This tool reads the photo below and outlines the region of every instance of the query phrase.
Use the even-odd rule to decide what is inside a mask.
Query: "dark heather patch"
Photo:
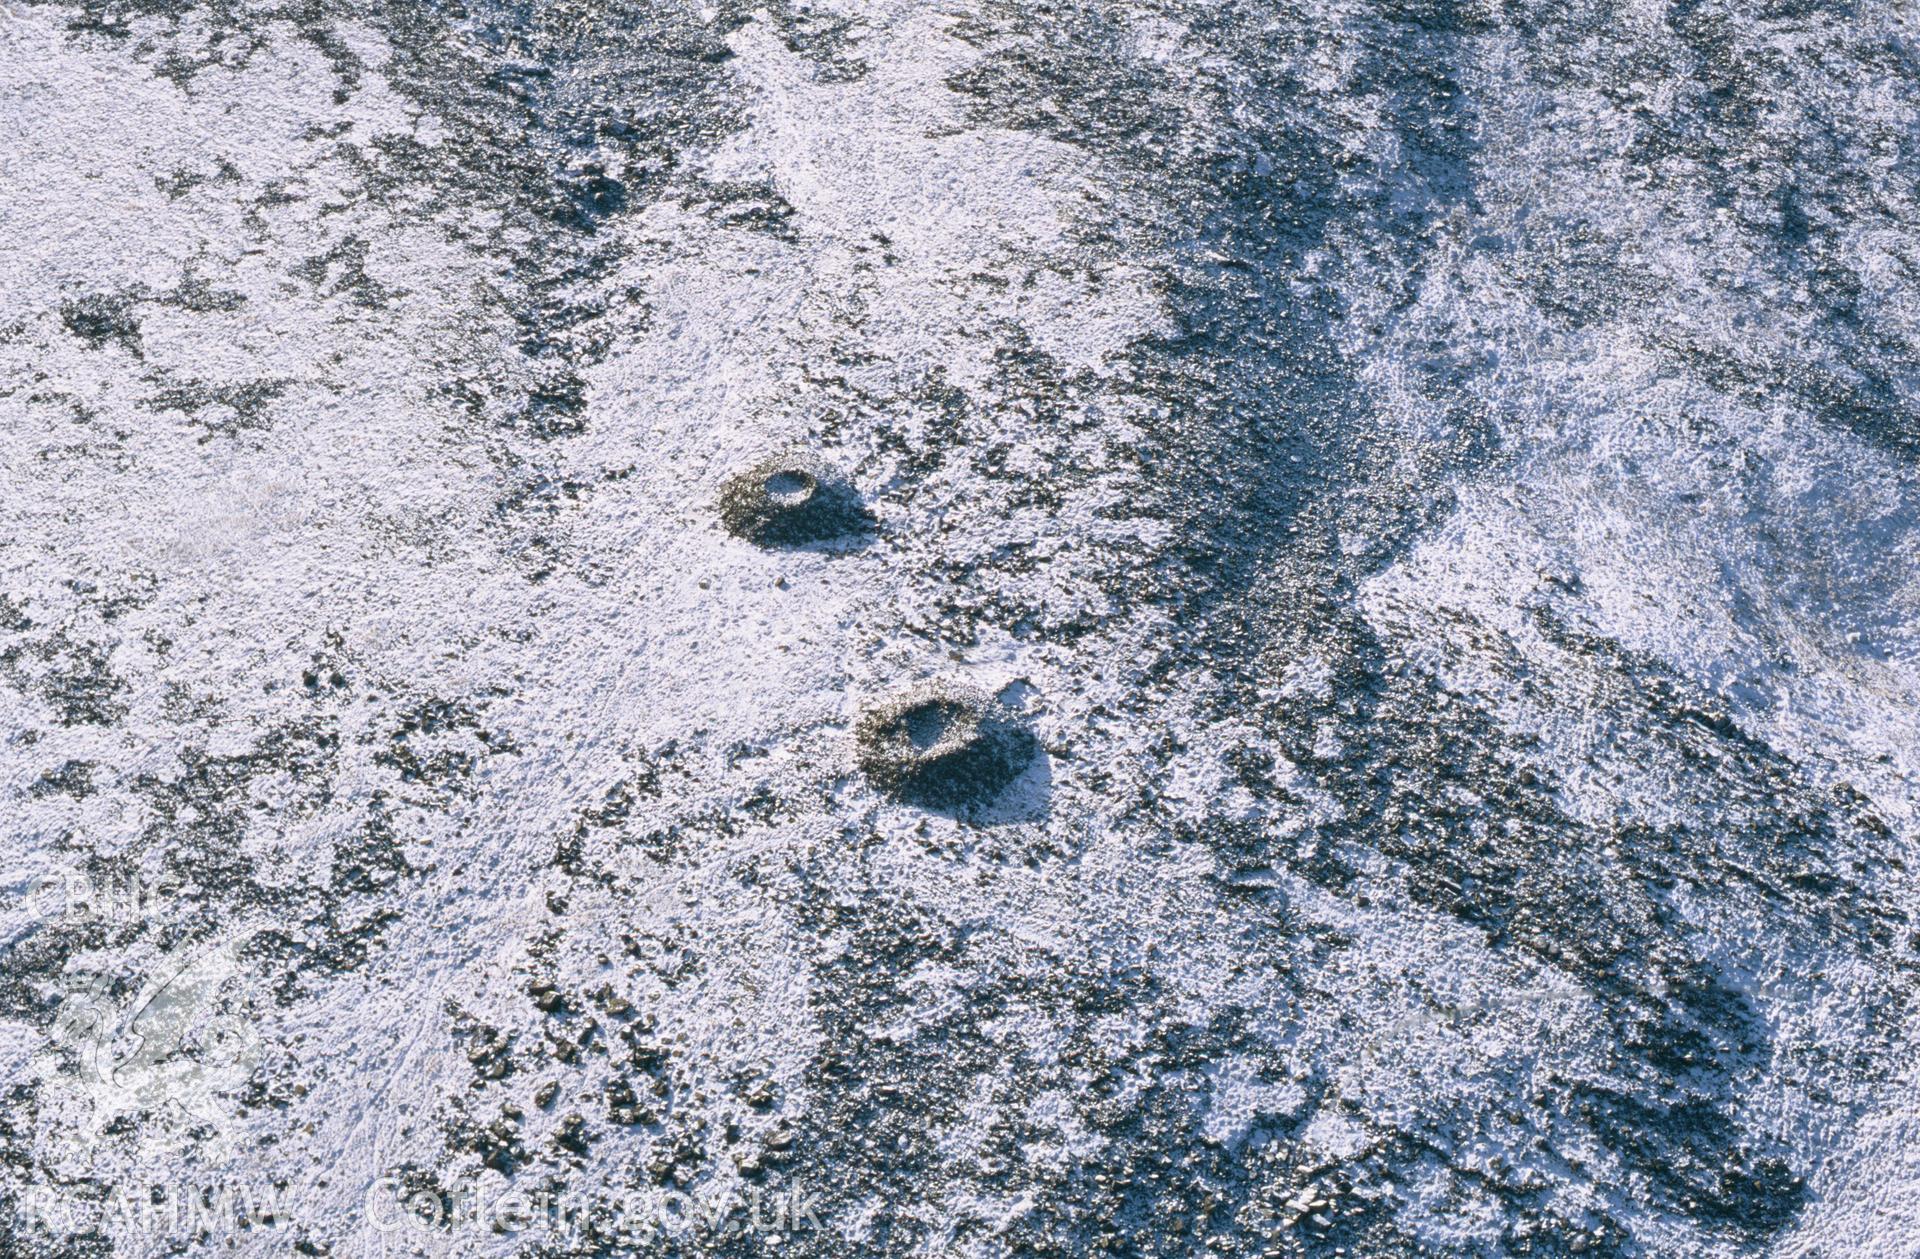
[[[139,320],[135,314],[135,304],[143,298],[135,293],[117,294],[90,294],[65,303],[60,311],[62,323],[71,334],[93,348],[116,344],[138,358],[144,357]]]
[[[78,800],[93,793],[93,770],[97,767],[91,762],[70,760],[42,775],[29,789],[29,794],[37,799],[59,794]]]
[[[200,440],[203,444],[218,436],[236,438],[244,433],[269,428],[273,423],[272,404],[294,384],[288,380],[261,380],[240,384],[211,384],[197,381],[165,387],[145,400],[145,405],[154,411],[178,413],[187,417],[188,423],[205,431]]]
[[[36,696],[49,706],[57,720],[64,726],[112,726],[125,717],[128,683],[111,668],[112,644],[75,640],[62,629],[38,641],[13,644],[0,649],[0,676],[21,692]]]

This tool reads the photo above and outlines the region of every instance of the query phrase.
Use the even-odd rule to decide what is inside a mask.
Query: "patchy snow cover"
[[[0,14],[0,715],[9,834],[0,917],[0,1192],[7,1253],[607,1254],[1906,1255],[1913,1247],[1915,667],[1914,38],[1897,5],[1806,17],[1725,8],[1243,5],[187,5],[79,0]],[[1037,751],[1004,792],[935,809],[879,793],[858,772],[851,730],[872,703],[939,679],[988,695]],[[728,478],[795,449],[847,479],[874,528],[795,546],[734,537],[718,511]]]

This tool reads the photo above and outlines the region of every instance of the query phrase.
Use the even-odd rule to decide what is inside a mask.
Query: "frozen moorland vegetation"
[[[0,16],[0,1090],[0,1255],[23,1256],[1343,1256],[1907,1257],[1920,1251],[1920,908],[1913,871],[1920,737],[1920,18],[1909,5],[1561,0],[990,0],[750,5],[729,0],[11,0]]]

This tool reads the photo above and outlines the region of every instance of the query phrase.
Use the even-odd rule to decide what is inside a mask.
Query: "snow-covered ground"
[[[388,4],[86,0],[0,9],[0,886],[0,1252],[24,1255],[1337,1255],[1920,1255],[1916,884],[1920,481],[1920,31],[1902,7],[1202,3]],[[853,731],[873,703],[929,683],[982,694],[1034,747],[1012,784],[941,808],[882,792],[862,774]],[[846,478],[871,524],[829,543],[761,545],[728,532],[718,502],[730,476],[795,451]]]

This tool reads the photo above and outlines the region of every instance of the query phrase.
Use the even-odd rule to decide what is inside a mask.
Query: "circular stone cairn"
[[[722,492],[719,511],[723,522],[731,534],[764,545],[799,545],[830,540],[862,531],[871,521],[853,489],[820,463],[804,455],[784,455],[764,460],[729,479]]]
[[[947,683],[927,683],[874,704],[859,716],[854,735],[859,766],[876,786],[907,802],[940,808],[991,801],[1025,770],[1035,751],[1034,737],[1003,716],[995,701],[969,688]]]

